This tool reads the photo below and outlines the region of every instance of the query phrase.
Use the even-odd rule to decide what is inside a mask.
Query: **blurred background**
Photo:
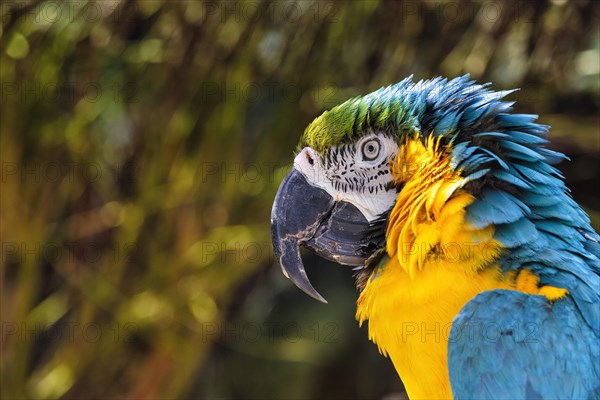
[[[346,398],[351,399],[405,399],[402,385],[389,360],[381,356],[354,319],[356,293],[351,271],[305,254],[309,277],[330,302],[327,306],[311,300],[283,277],[272,253],[269,230],[270,209],[277,187],[289,168],[297,141],[305,126],[321,112],[354,95],[366,93],[414,74],[416,79],[467,74],[481,82],[493,82],[493,89],[522,88],[511,96],[518,112],[539,113],[541,123],[552,125],[550,147],[567,153],[573,161],[560,165],[575,199],[589,212],[597,231],[600,225],[598,196],[600,155],[600,1],[362,1],[328,2],[262,0],[216,2],[135,0],[7,1],[0,3],[1,142],[0,147],[1,323],[1,398],[260,399]]]

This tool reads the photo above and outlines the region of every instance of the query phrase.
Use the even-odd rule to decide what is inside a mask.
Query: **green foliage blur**
[[[354,319],[355,292],[351,271],[305,254],[308,273],[330,304],[322,306],[305,296],[283,277],[271,251],[269,227],[270,208],[278,185],[289,168],[299,135],[307,124],[321,112],[350,97],[388,85],[414,73],[416,79],[467,74],[480,82],[492,81],[494,89],[523,88],[511,96],[518,111],[540,114],[540,122],[552,125],[553,148],[566,152],[574,161],[561,165],[576,200],[586,208],[598,230],[598,188],[600,148],[600,2],[591,1],[366,1],[320,2],[291,0],[222,2],[144,0],[54,1],[7,0],[0,3],[1,153],[0,233],[1,237],[1,398],[120,398],[124,399],[227,398],[406,398],[390,361],[381,356]]]

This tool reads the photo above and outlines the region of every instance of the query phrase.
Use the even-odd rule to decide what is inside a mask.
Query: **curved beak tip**
[[[295,280],[291,279],[293,283],[305,293],[314,299],[321,302],[325,304],[328,304],[327,300],[309,283],[308,278],[307,278],[305,282],[309,284],[307,285],[303,285],[299,282],[293,281]]]
[[[304,268],[300,255],[299,243],[296,238],[287,237],[280,240],[278,244],[275,244],[275,253],[281,265],[283,274],[294,283],[294,285],[313,298],[321,302],[328,303],[319,292],[312,286]]]

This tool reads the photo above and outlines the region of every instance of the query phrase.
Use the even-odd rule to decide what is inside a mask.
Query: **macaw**
[[[568,158],[546,147],[548,127],[535,122],[537,115],[511,113],[513,103],[502,99],[513,91],[493,91],[488,84],[477,84],[467,75],[450,80],[439,78],[414,82],[412,77],[364,96],[352,98],[317,117],[304,131],[291,170],[279,187],[272,209],[271,230],[274,252],[286,276],[299,288],[317,300],[327,302],[309,282],[298,247],[305,246],[324,258],[355,269],[358,294],[356,317],[360,324],[368,320],[368,335],[383,355],[390,357],[410,398],[600,398],[600,237],[591,227],[589,217],[570,195],[560,172],[553,165]]]

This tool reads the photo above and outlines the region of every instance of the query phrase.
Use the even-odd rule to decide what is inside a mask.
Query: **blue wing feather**
[[[515,168],[522,174],[530,179],[530,181],[544,185],[553,185],[555,179],[551,176],[546,175],[532,168],[526,166],[522,164],[514,164]]]
[[[548,140],[542,137],[535,135],[519,131],[510,131],[508,134],[513,142],[529,145],[536,145],[543,144],[548,142]]]
[[[514,158],[522,160],[535,162],[536,161],[543,160],[545,157],[534,150],[510,140],[501,140],[500,142],[504,150],[508,152]]]
[[[512,223],[506,224],[500,224],[496,226],[495,238],[507,247],[516,247],[537,240],[539,235],[535,224],[530,221],[526,218],[522,218]]]
[[[472,183],[475,171],[489,170],[474,193],[476,199],[466,210],[466,221],[476,228],[495,226],[495,237],[506,248],[497,262],[504,273],[529,269],[540,278],[540,284],[568,289],[569,294],[552,304],[546,298],[513,291],[497,290],[480,294],[467,304],[455,319],[449,343],[449,368],[453,392],[457,398],[600,398],[600,344],[600,237],[591,229],[589,218],[571,197],[563,181],[563,175],[553,165],[569,158],[542,146],[549,127],[535,123],[536,115],[500,113],[494,116],[493,128],[481,127],[478,132],[454,138],[453,165],[463,169],[463,176]],[[491,339],[485,330],[472,337],[461,335],[462,328],[470,323],[483,323],[498,329],[499,335]],[[464,115],[490,115],[500,109],[481,100]],[[532,327],[536,329],[533,342],[517,337]]]
[[[500,157],[489,150],[485,148],[480,148],[480,150],[484,152],[495,160],[499,165],[499,166],[505,170],[508,170],[509,168],[507,163]]]
[[[477,201],[467,207],[467,214],[466,218],[469,223],[476,228],[481,228],[493,224],[504,224],[514,222],[518,220],[530,212],[529,208],[521,201],[514,196],[501,190],[485,189],[481,194]]]
[[[569,160],[569,158],[563,154],[546,148],[539,148],[538,151],[539,152],[545,156],[546,161],[550,164],[557,164],[563,161]]]
[[[504,182],[518,187],[522,189],[529,189],[533,187],[532,185],[520,177],[520,174],[511,173],[511,172],[503,170],[495,170],[490,174],[494,177]],[[510,171],[510,166],[509,169]]]
[[[451,385],[456,399],[527,398],[598,398],[600,394],[600,366],[597,361],[600,356],[600,343],[598,335],[586,324],[573,301],[568,297],[551,304],[545,297],[530,295],[515,291],[495,290],[482,293],[468,303],[454,320],[449,340],[448,355]]]

